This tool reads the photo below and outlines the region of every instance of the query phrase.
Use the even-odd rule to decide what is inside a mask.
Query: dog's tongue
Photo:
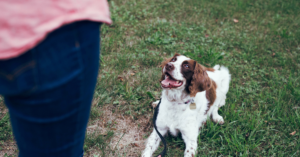
[[[177,81],[169,78],[167,78],[161,82],[162,86],[166,88],[178,87],[181,86],[181,82],[177,83]]]

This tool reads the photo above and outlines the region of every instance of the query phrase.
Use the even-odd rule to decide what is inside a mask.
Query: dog
[[[213,121],[220,124],[224,123],[223,117],[218,114],[218,109],[225,104],[226,95],[228,91],[231,78],[228,68],[217,65],[212,68],[208,68],[185,56],[176,53],[173,57],[167,59],[161,64],[162,69],[161,86],[163,90],[162,92],[160,105],[158,107],[159,110],[156,121],[157,129],[163,137],[168,131],[174,136],[177,136],[178,132],[180,131],[186,146],[184,153],[184,157],[194,157],[197,149],[197,138],[200,132],[200,128],[206,123],[207,117],[211,117]],[[143,152],[142,157],[151,157],[152,155],[158,147],[161,140],[154,128],[152,133],[148,138],[145,150]],[[156,105],[160,102],[157,101],[152,104]]]

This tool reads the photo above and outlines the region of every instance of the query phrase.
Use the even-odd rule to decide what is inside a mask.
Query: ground
[[[296,0],[285,1],[281,0],[197,0],[154,0],[150,1],[142,0],[109,0],[113,24],[109,26],[103,25],[101,29],[101,66],[100,70],[84,147],[86,157],[120,156],[140,156],[146,139],[152,131],[152,122],[153,108],[150,103],[159,98],[161,90],[159,81],[161,70],[159,66],[163,59],[177,53],[186,55],[209,67],[219,64],[227,66],[232,74],[232,79],[225,106],[221,108],[219,112],[225,119],[225,124],[220,126],[209,120],[198,138],[198,156],[300,156],[299,130],[300,126],[300,14],[300,1]],[[0,117],[0,156],[6,154],[16,157],[17,151],[11,132],[7,111],[2,102]],[[183,156],[185,146],[180,136],[175,138],[167,136],[168,156]],[[156,154],[163,149],[162,144]]]

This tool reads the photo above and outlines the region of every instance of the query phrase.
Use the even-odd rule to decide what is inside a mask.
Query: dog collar
[[[192,99],[187,100],[189,101],[184,102],[184,104],[194,103],[194,100]]]
[[[185,102],[185,104],[189,104],[190,102],[189,108],[190,106],[191,111],[192,110],[196,109],[196,105],[193,99],[189,99],[189,100]]]

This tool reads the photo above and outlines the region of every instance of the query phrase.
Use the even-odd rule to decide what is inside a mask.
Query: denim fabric
[[[4,96],[5,102],[9,110],[13,131],[19,150],[19,157],[78,157],[83,155],[83,146],[86,128],[89,117],[90,109],[97,78],[99,65],[100,45],[100,23],[88,21],[81,21],[66,25],[50,33],[45,40],[32,49],[20,56],[9,60],[0,60],[0,94]]]

